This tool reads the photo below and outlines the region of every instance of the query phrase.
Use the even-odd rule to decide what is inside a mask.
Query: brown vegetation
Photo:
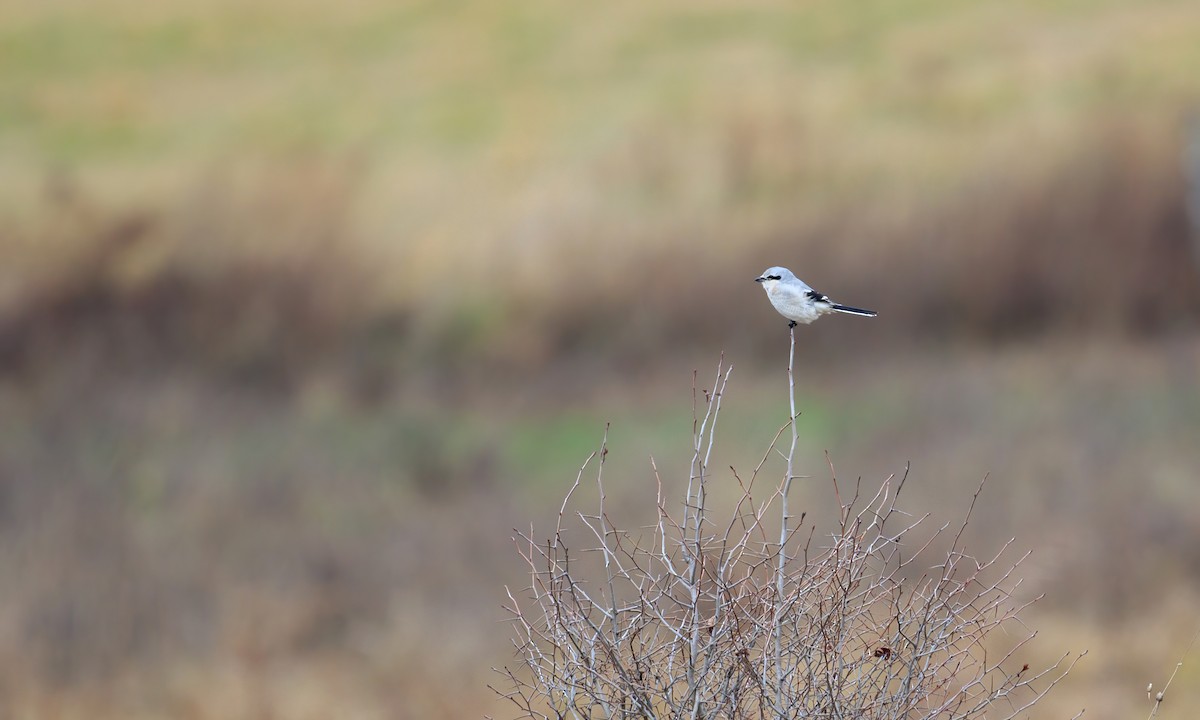
[[[761,323],[746,324],[760,300],[745,281],[773,258],[795,258],[809,278],[826,278],[830,293],[882,307],[888,317],[869,336],[996,340],[1052,334],[1158,335],[1194,327],[1200,307],[1200,262],[1184,204],[1183,137],[1179,129],[1124,121],[1101,127],[1079,139],[1054,163],[1022,167],[981,165],[955,189],[931,202],[901,193],[852,195],[816,215],[766,232],[723,238],[713,228],[684,243],[666,236],[645,238],[647,250],[629,244],[562,257],[536,279],[450,275],[426,285],[443,289],[424,298],[394,293],[346,216],[356,187],[351,167],[303,169],[305,181],[281,182],[282,170],[247,188],[224,190],[222,179],[176,208],[145,208],[112,213],[88,207],[79,190],[48,196],[45,216],[57,218],[53,224],[13,229],[17,246],[67,248],[58,259],[41,257],[7,296],[0,322],[0,361],[10,374],[80,351],[110,369],[172,364],[267,385],[292,385],[314,371],[334,372],[375,394],[399,359],[424,382],[422,370],[470,356],[511,372],[537,371],[564,358],[596,355],[644,362],[667,348],[762,345]],[[864,334],[840,332],[822,350],[854,349]],[[587,244],[603,249],[605,237],[588,237]],[[476,371],[483,365],[471,362],[455,372]],[[745,246],[736,252],[718,249],[725,243]],[[252,241],[261,233],[272,238],[265,246]]]
[[[436,3],[399,8],[391,2],[97,0],[11,4],[0,11],[0,256],[0,716],[21,718],[462,717],[510,710],[487,691],[488,667],[512,662],[500,590],[524,572],[508,541],[514,527],[550,527],[569,479],[612,419],[607,477],[614,520],[635,520],[654,483],[646,456],[654,454],[667,494],[687,484],[687,374],[725,353],[738,367],[715,467],[748,467],[784,420],[781,323],[750,280],[767,265],[784,264],[834,298],[880,310],[877,320],[822,321],[800,337],[798,470],[822,479],[826,449],[846,476],[878,481],[913,461],[907,506],[942,522],[992,473],[966,539],[972,546],[1032,548],[1021,592],[1047,594],[1028,620],[1042,630],[1032,666],[1049,666],[1065,649],[1092,651],[1041,711],[1068,718],[1084,706],[1126,716],[1186,658],[1161,715],[1198,708],[1195,655],[1185,655],[1200,590],[1196,420],[1200,415],[1198,242],[1186,212],[1184,115],[1197,96],[1197,5],[1185,2],[655,3]],[[823,480],[796,483],[797,502],[824,528],[843,506]],[[735,483],[713,483],[714,502],[736,502]]]
[[[407,717],[450,716],[489,707],[478,651],[499,652],[497,588],[520,570],[499,544],[510,526],[547,510],[544,498],[520,505],[522,468],[502,460],[501,434],[487,426],[511,418],[510,387],[612,386],[626,368],[643,377],[720,348],[759,347],[764,361],[777,352],[779,324],[748,281],[771,257],[803,257],[809,278],[829,278],[836,296],[879,307],[887,323],[823,326],[806,338],[805,356],[841,357],[851,369],[886,346],[904,355],[969,340],[1000,349],[1016,338],[1076,337],[1089,344],[1186,336],[1196,321],[1197,280],[1183,211],[1176,143],[1121,126],[1083,142],[1064,164],[1021,179],[981,168],[962,188],[932,204],[882,197],[870,213],[846,206],[749,241],[736,263],[698,251],[617,252],[597,274],[580,258],[543,286],[509,287],[494,276],[496,300],[391,301],[369,261],[353,252],[353,231],[341,213],[354,182],[307,182],[181,204],[113,213],[87,204],[85,190],[47,200],[54,223],[16,228],[26,246],[63,248],[61,256],[29,268],[6,298],[0,331],[7,416],[0,497],[7,575],[2,625],[12,707],[31,716],[78,713],[101,702],[123,717],[173,708],[194,717],[297,716],[356,695],[366,710]],[[1045,553],[1031,569],[1055,608],[1083,589],[1100,617],[1119,618],[1159,601],[1158,577],[1188,570],[1187,519],[1127,487],[1076,506],[1079,493],[1053,481],[1040,496],[1071,511],[993,509],[981,526],[992,540],[1042,521],[1061,548]],[[903,457],[921,456],[947,426],[907,422],[882,437]],[[286,239],[264,255],[237,238],[267,230]],[[296,697],[299,683],[346,683],[306,705]],[[499,415],[482,423],[451,409],[466,399]],[[1005,471],[966,456],[951,466],[958,472]],[[194,703],[213,686],[229,699],[213,706]],[[552,389],[526,410],[554,407]],[[1037,459],[1036,437],[1014,451]],[[1121,530],[1090,535],[1094,523]],[[1139,558],[1131,548],[1160,548]]]

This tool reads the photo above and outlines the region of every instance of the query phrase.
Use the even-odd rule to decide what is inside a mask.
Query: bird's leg
[[[797,326],[797,322],[793,320],[790,320],[788,325],[789,329],[793,329]]]

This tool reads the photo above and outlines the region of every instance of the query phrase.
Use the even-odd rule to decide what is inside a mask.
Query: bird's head
[[[761,283],[765,289],[770,289],[779,281],[788,279],[795,276],[790,271],[782,267],[777,266],[766,269],[759,277],[755,278],[755,282]]]

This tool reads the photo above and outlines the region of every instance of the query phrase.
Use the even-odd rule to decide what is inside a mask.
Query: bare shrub
[[[538,539],[533,531],[518,533],[518,549],[530,568],[530,585],[521,593],[508,592],[520,668],[498,670],[508,680],[499,693],[513,702],[523,718],[791,718],[795,717],[916,718],[1015,717],[1038,701],[1083,657],[1066,654],[1048,668],[1032,669],[1018,654],[1034,636],[1018,617],[1031,602],[1015,599],[1020,560],[1002,560],[1010,544],[982,561],[966,553],[961,541],[976,501],[958,526],[944,555],[933,550],[939,537],[951,534],[947,524],[919,538],[921,522],[895,505],[907,476],[887,478],[873,493],[841,496],[834,478],[840,512],[829,535],[819,535],[788,507],[796,443],[795,422],[782,428],[747,481],[731,468],[742,492],[728,517],[720,517],[707,500],[715,426],[731,368],[719,366],[714,388],[694,415],[693,456],[682,515],[669,510],[659,477],[655,524],[635,532],[617,528],[606,511],[603,475],[606,446],[587,459],[563,503],[552,535]],[[598,511],[575,513],[588,539],[582,548],[568,543],[568,505],[591,461],[597,460]],[[763,499],[754,486],[768,456],[784,456],[788,467],[782,482]],[[790,427],[791,447],[786,453],[775,448]],[[790,356],[791,418],[796,418]]]

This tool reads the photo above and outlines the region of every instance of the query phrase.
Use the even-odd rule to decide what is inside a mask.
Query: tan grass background
[[[625,517],[644,517],[653,480],[647,458],[680,471],[688,454],[692,369],[705,376],[723,350],[736,367],[717,449],[725,465],[753,466],[784,419],[783,326],[751,281],[765,266],[782,263],[837,300],[880,310],[877,321],[824,320],[801,335],[801,425],[813,523],[829,508],[827,450],[842,480],[876,481],[912,462],[911,511],[956,517],[983,474],[991,474],[972,540],[983,552],[1012,537],[1035,552],[1025,570],[1044,658],[1087,648],[1089,657],[1034,717],[1148,714],[1146,682],[1160,686],[1184,658],[1162,716],[1194,715],[1199,657],[1187,644],[1197,627],[1200,372],[1197,177],[1200,5],[1181,1],[626,2],[403,2],[59,0],[0,4],[0,578],[0,716],[22,718],[453,718],[510,713],[487,689],[491,666],[510,662],[501,587],[523,582],[508,540],[513,527],[544,523],[611,420],[611,482]]]

